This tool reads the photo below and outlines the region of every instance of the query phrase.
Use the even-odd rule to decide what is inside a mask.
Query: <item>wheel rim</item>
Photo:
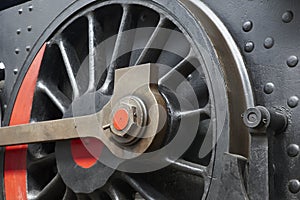
[[[44,120],[60,118],[65,115],[68,105],[71,105],[72,99],[74,97],[79,97],[81,92],[75,84],[78,81],[73,74],[74,69],[76,57],[71,60],[66,49],[70,50],[73,46],[78,46],[74,49],[82,49],[82,58],[78,58],[78,63],[82,63],[86,54],[92,50],[88,42],[86,47],[79,46],[82,44],[67,44],[64,38],[60,38],[64,33],[66,37],[72,38],[70,40],[78,41],[78,39],[70,33],[72,30],[68,33],[68,28],[73,29],[72,25],[77,26],[80,24],[86,24],[87,30],[91,21],[95,20],[91,14],[86,15],[87,22],[79,21],[81,22],[75,22],[82,19],[79,16],[83,14],[80,13],[72,19],[58,30],[56,35],[52,38],[55,38],[54,47],[48,46],[41,69],[37,86],[38,90],[35,94],[35,98],[33,103],[32,120],[40,121]],[[160,192],[157,192],[138,176],[124,173],[117,173],[108,183],[105,187],[89,194],[76,194],[71,190],[65,187],[60,175],[56,175],[56,169],[54,169],[52,174],[44,183],[40,183],[40,177],[34,177],[34,173],[30,175],[31,180],[27,179],[28,192],[29,196],[42,198],[51,197],[51,192],[55,189],[60,188],[61,192],[59,198],[68,196],[74,198],[75,195],[79,198],[92,198],[99,197],[117,199],[125,195],[127,199],[137,192],[145,198],[162,198]],[[204,197],[208,189],[210,182],[207,178],[212,172],[214,164],[214,156],[215,152],[213,151],[209,156],[201,161],[196,159],[199,163],[192,163],[193,158],[191,156],[187,160],[181,159],[175,162],[171,167],[161,170],[169,173],[166,174],[175,174],[170,172],[173,171],[177,172],[185,169],[187,173],[180,177],[185,178],[192,180],[195,180],[195,184],[196,188],[190,187],[192,190],[185,195],[191,194],[193,198],[197,197],[199,198]],[[31,145],[28,150],[30,158],[32,155],[35,161],[39,160],[39,163],[51,162],[54,167],[56,165],[53,153],[54,149],[53,144],[46,144],[41,145]],[[52,75],[56,78],[56,88],[50,84],[44,74],[47,74],[51,62],[50,60],[54,57],[60,57],[57,62],[60,63],[52,63],[52,65],[59,65],[63,64],[65,72],[62,73],[64,77],[57,78],[57,74]],[[177,31],[183,31],[189,39],[186,40],[188,44],[191,40],[189,34],[183,27],[177,27],[181,24],[175,21],[173,22],[174,18],[164,12],[164,10],[157,7],[160,13],[156,15],[166,14],[168,19],[164,23],[158,15],[157,19],[153,25],[158,24],[156,25],[162,24],[168,28],[178,28]],[[161,59],[161,54],[154,51],[146,53],[141,50],[131,54],[131,60],[141,60],[141,62],[134,62],[139,64],[151,61],[154,62],[160,62],[155,59]],[[203,99],[206,104],[212,100],[215,101],[211,96],[213,96],[213,88],[210,84],[202,83],[200,81],[200,84],[204,84],[204,91],[196,91],[198,95],[207,93],[208,97],[206,99],[202,97],[200,101],[198,100],[197,104],[201,105]],[[91,13],[89,10],[95,9],[95,7],[99,7],[98,13],[101,8],[106,6],[106,10],[109,10],[110,5],[116,7],[114,8],[124,9],[124,6],[117,5],[118,1],[110,1],[110,2],[85,9],[83,13]],[[189,56],[181,58],[180,59],[168,52],[164,54],[162,56],[174,58],[166,61],[169,62],[173,62],[178,65],[181,63],[187,68],[188,62],[184,62],[184,59],[188,60]],[[150,5],[155,6],[155,4],[149,4],[143,5],[143,3],[132,1],[131,3],[138,7],[142,10],[150,12],[153,16],[157,12],[147,8]],[[101,77],[98,76],[100,84],[98,85],[106,85],[106,89],[98,88],[100,91],[108,95],[112,93],[112,88],[111,84],[107,84],[105,80],[101,81]],[[121,24],[112,32],[117,32],[122,26],[122,19],[127,20],[124,10],[119,15],[119,22],[113,24]],[[125,192],[120,191],[120,185],[115,183],[115,180],[119,180],[124,183],[122,187],[126,186],[130,192],[130,194]],[[160,176],[162,172],[161,171],[148,174],[145,175],[144,180],[145,178],[150,184],[152,179],[147,176]],[[209,80],[211,83],[211,73],[206,71],[201,68],[202,76]],[[139,58],[144,54],[146,59],[149,55],[153,56],[154,61],[145,59],[144,61]],[[199,74],[193,75],[193,76],[197,77],[193,90],[197,90],[195,87],[199,85]],[[164,188],[165,191],[170,197],[176,193],[170,194],[170,188]],[[53,49],[50,48],[56,48],[61,55],[61,56],[53,54]],[[166,99],[166,101],[172,105],[169,100],[168,94],[164,94],[161,88],[161,91]],[[67,79],[68,81],[60,85],[59,80],[58,79]],[[47,102],[48,110],[44,110],[40,108],[45,106],[45,101]],[[189,175],[191,174],[204,176],[206,177],[200,179],[195,176]],[[202,35],[205,44],[207,40],[205,33]],[[80,35],[87,40],[89,40],[89,34],[84,36]],[[191,191],[197,191],[197,188],[202,188],[198,194]],[[73,159],[69,162],[74,162],[74,157],[69,155],[68,158]],[[90,88],[90,84],[83,86],[89,90]],[[212,50],[210,45],[206,45],[205,48]],[[184,155],[190,155],[193,150],[188,150],[190,151]],[[207,170],[207,175],[203,174],[202,170]],[[89,62],[96,62],[91,60],[96,59],[90,57]],[[136,187],[143,185],[146,189]],[[128,63],[123,66],[129,66],[132,64]],[[223,82],[221,79],[222,87],[225,87]],[[49,43],[54,43],[51,38]],[[173,64],[168,63],[164,63],[170,66]],[[95,171],[91,171],[91,175],[95,173]],[[38,153],[36,149],[42,150]],[[112,60],[117,59],[112,56]],[[31,173],[29,169],[28,169],[27,173]],[[86,175],[87,171],[82,171]],[[172,181],[171,176],[168,181]],[[185,54],[189,55],[188,50]],[[152,54],[158,54],[156,57]],[[72,94],[68,93],[73,90]],[[59,38],[57,42],[57,34]],[[122,63],[118,65],[122,67]],[[190,82],[194,81],[190,78]],[[42,113],[46,113],[46,115],[42,115]],[[196,146],[200,144],[196,142]],[[97,10],[92,12],[97,13]],[[66,149],[66,144],[63,145]],[[184,69],[182,73],[186,72]],[[29,162],[27,166],[31,165]],[[181,185],[179,188],[185,186]],[[126,28],[121,31],[127,30]],[[226,97],[225,93],[222,94]],[[152,31],[151,35],[154,35]],[[175,112],[171,112],[173,115]],[[37,167],[41,169],[43,167]],[[179,181],[183,183],[185,181]],[[213,112],[212,115],[215,117]],[[134,5],[129,5],[133,7]],[[47,171],[52,171],[48,169]]]

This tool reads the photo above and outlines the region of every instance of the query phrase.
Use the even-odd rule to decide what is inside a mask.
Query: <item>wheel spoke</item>
[[[113,185],[109,185],[107,188],[107,192],[111,199],[114,200],[122,200],[124,199],[129,200],[133,200],[132,195],[131,196],[127,194],[126,195],[123,191],[119,190],[123,188],[118,188],[117,186]]]
[[[160,79],[158,83],[159,85],[167,83],[173,76],[177,77],[178,75],[176,76],[177,73],[184,74],[186,76],[187,76],[191,73],[188,72],[187,74],[186,69],[187,71],[186,66],[189,65],[193,58],[195,58],[194,52],[191,48],[187,56],[182,60],[173,68],[167,73],[162,77]]]
[[[198,119],[202,120],[209,119],[211,114],[210,113],[210,106],[206,106],[206,107],[194,110],[186,111],[181,111],[176,114],[178,116],[176,117],[186,118],[198,116],[201,117]]]
[[[67,109],[71,102],[69,98],[64,94],[56,87],[52,85],[46,85],[42,82],[38,82],[37,87],[37,88],[49,97],[49,98],[56,106],[62,113],[65,113]]]
[[[72,46],[72,45],[67,42],[67,41],[60,37],[56,42],[57,42],[62,55],[62,56],[65,66],[70,82],[73,92],[73,97],[74,99],[78,98],[80,94],[79,89],[75,76],[74,69],[79,69],[80,65],[79,59],[75,50]]]
[[[67,188],[66,189],[66,190],[62,200],[72,200],[76,199],[76,197],[74,193],[71,189]]]
[[[152,34],[145,47],[139,56],[135,63],[136,66],[145,62],[145,59],[149,59],[149,50],[152,48],[159,49],[163,49],[163,48],[168,40],[169,37],[171,33],[171,30],[167,31],[168,27],[170,29],[174,28],[172,23],[166,17],[162,16],[161,16],[157,26]]]
[[[167,159],[167,161],[171,163],[170,165],[171,167],[183,172],[189,174],[202,177],[205,178],[207,175],[207,168],[204,166],[194,163],[181,159],[179,159],[175,161],[171,160],[172,159]]]
[[[130,10],[130,6],[126,4],[127,5],[123,5],[123,13],[115,44],[112,55],[111,61],[108,68],[107,72],[107,76],[105,81],[101,88],[100,87],[100,92],[104,94],[109,94],[113,86],[114,80],[114,73],[118,63],[117,62],[118,57],[119,57],[122,52],[126,52],[126,48],[127,50],[130,45],[129,43],[130,39],[128,38],[128,34],[124,33],[124,31],[129,29],[132,24],[132,16]],[[124,50],[125,47],[125,51]]]
[[[95,80],[95,76],[97,60],[96,56],[97,56],[96,48],[97,44],[97,37],[100,37],[102,33],[102,28],[95,18],[94,14],[91,12],[87,14],[88,24],[88,38],[89,50],[89,81],[88,90],[86,91],[90,92],[95,91],[95,89],[97,81]]]
[[[39,200],[43,200],[50,199],[48,200],[56,199],[60,199],[65,190],[65,186],[59,174],[57,174],[48,184],[38,195],[36,199]]]
[[[140,178],[139,178],[136,176],[133,177],[133,175],[125,175],[124,173],[124,176],[125,180],[129,183],[131,187],[137,191],[144,199],[149,200],[157,200],[155,199],[165,200],[166,198],[164,195],[159,192]]]
[[[189,41],[185,38],[183,33],[177,28],[175,28],[172,32],[165,45],[163,50],[159,56],[157,63],[168,66],[173,68],[174,67],[185,57],[189,54],[191,47]]]

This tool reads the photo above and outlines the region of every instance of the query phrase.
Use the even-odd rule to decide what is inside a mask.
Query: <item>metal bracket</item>
[[[260,199],[261,200],[266,199],[264,200],[270,199],[270,192],[272,184],[272,157],[270,153],[272,150],[272,146],[269,140],[276,134],[282,133],[286,129],[288,122],[287,118],[284,114],[277,111],[271,110],[261,106],[256,106],[258,107],[248,109],[242,116],[245,124],[249,129],[251,136],[251,140],[249,166],[248,189],[249,199],[254,200]]]

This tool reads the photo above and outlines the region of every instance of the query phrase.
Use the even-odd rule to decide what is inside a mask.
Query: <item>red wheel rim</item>
[[[5,148],[4,178],[5,196],[6,200],[27,200],[27,172],[26,168],[27,152],[27,145],[19,145],[17,146],[11,146]],[[17,96],[13,109],[9,125],[13,125],[24,124],[29,123],[30,119],[34,93],[41,64],[44,54],[46,45],[44,44],[36,56],[28,70],[28,71],[23,81]]]

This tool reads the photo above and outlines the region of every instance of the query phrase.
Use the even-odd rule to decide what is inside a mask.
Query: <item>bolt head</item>
[[[293,108],[297,107],[299,102],[299,98],[297,96],[293,96],[289,98],[287,103],[289,107]]]
[[[273,93],[274,89],[275,89],[275,85],[272,83],[267,83],[264,88],[264,92],[267,94],[269,94]]]
[[[246,43],[244,47],[245,52],[248,52],[249,53],[253,51],[254,50],[254,46],[255,46],[253,42],[251,41],[250,41]]]
[[[111,129],[113,134],[120,137],[124,137],[131,131],[135,128],[137,124],[134,118],[135,113],[134,112],[131,108],[131,105],[123,104],[121,104],[120,107],[116,108],[112,117]]]
[[[114,114],[113,119],[113,125],[116,130],[121,131],[125,129],[128,125],[129,121],[129,114],[127,110],[125,109],[121,109],[117,110]]]
[[[18,69],[16,67],[13,71],[13,72],[16,76],[18,73]]]
[[[273,47],[274,45],[274,39],[271,37],[267,37],[264,42],[264,47],[267,49],[269,49]]]
[[[242,25],[244,26],[242,26],[244,31],[247,32],[248,32],[252,29],[253,25],[252,21],[247,21]]]
[[[256,108],[251,108],[247,110],[243,115],[243,120],[246,126],[250,128],[255,128],[259,126],[261,124],[262,118],[261,112]]]
[[[298,145],[294,144],[290,144],[287,149],[287,152],[290,157],[296,157],[299,153],[300,149]]]
[[[115,106],[112,113],[110,129],[112,133],[114,138],[118,143],[122,143],[127,144],[132,142],[136,140],[138,136],[144,129],[145,124],[147,119],[146,110],[145,106],[141,100],[135,97],[130,96],[120,100]]]
[[[297,66],[297,65],[299,61],[298,57],[293,55],[291,56],[287,59],[287,64],[289,67],[293,67]]]
[[[295,194],[299,192],[300,190],[300,184],[299,180],[293,179],[294,180],[290,180],[288,185],[290,192],[294,193]]]
[[[285,11],[287,12],[283,13],[282,17],[282,21],[285,23],[288,23],[292,21],[294,17],[294,15],[292,11]]]
[[[255,114],[257,113],[249,113],[249,115],[247,117],[248,121],[252,123],[257,122],[258,118],[259,117]]]

